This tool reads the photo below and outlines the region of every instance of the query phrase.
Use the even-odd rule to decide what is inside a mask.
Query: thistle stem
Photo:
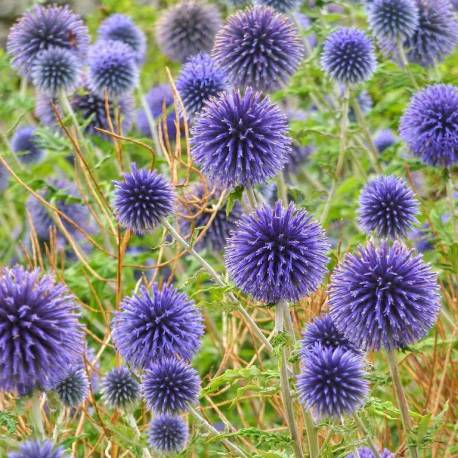
[[[161,150],[156,122],[145,97],[141,90],[139,90],[140,101],[146,116],[148,125],[150,129],[154,144],[156,152],[156,154],[160,154]]]
[[[127,423],[131,426],[134,431],[136,439],[140,439],[141,433],[138,427],[137,421],[131,412],[125,412],[125,416]],[[147,458],[152,458],[151,454],[148,449],[145,446],[143,449],[143,456]]]
[[[251,210],[255,210],[257,206],[256,196],[252,187],[247,187],[246,190],[246,192],[250,207]]]
[[[410,69],[409,64],[404,48],[400,39],[398,39],[397,42],[397,49],[401,63],[402,66],[405,70],[409,77],[415,89],[418,90],[419,88],[415,78]]]
[[[205,430],[211,434],[215,435],[219,435],[221,433],[209,423],[207,421],[204,417],[200,415],[195,408],[189,405],[188,406],[189,411],[198,422],[203,426]],[[225,446],[239,457],[248,458],[248,455],[236,445],[227,439],[223,438],[222,437],[221,441]]]
[[[36,390],[32,397],[31,414],[31,420],[33,429],[36,436],[42,439],[46,438],[45,437],[45,432],[44,428],[42,415],[41,410],[41,391]]]
[[[277,177],[277,181],[278,197],[281,199],[283,206],[287,207],[288,205],[287,187],[284,176],[284,174],[281,170]]]
[[[206,260],[184,239],[166,219],[162,219],[162,223],[177,242],[181,244],[200,264],[213,278],[218,285],[222,287],[227,287],[228,285]],[[251,316],[238,300],[233,293],[229,293],[228,295],[231,301],[236,304],[240,312],[251,329],[261,343],[265,345],[266,349],[271,353],[273,352],[273,347],[263,333]]]
[[[392,350],[388,350],[386,353],[391,375],[395,391],[398,401],[401,414],[401,418],[404,431],[406,436],[406,440],[408,444],[409,444],[409,435],[412,427],[410,418],[408,405],[401,382],[395,354]],[[416,447],[412,445],[408,445],[409,450],[412,458],[418,458],[418,453]]]
[[[368,429],[362,420],[357,413],[353,415],[356,422],[365,436],[365,439],[375,458],[381,458],[379,453],[372,438]]]

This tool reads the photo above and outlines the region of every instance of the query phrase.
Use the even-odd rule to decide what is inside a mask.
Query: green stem
[[[348,125],[348,114],[350,94],[350,90],[349,86],[345,86],[341,104],[340,122],[339,153],[334,176],[328,196],[320,218],[321,225],[325,222],[329,212],[332,200],[336,191],[338,181],[342,172],[345,157]]]
[[[247,187],[246,190],[246,192],[250,207],[251,210],[255,210],[257,206],[257,202],[253,187]]]
[[[415,445],[409,445],[410,438],[410,434],[412,426],[407,402],[401,382],[395,354],[392,350],[388,350],[386,353],[389,366],[391,374],[393,384],[398,401],[401,414],[402,423],[411,457],[414,458],[418,458],[418,453]]]
[[[31,420],[33,429],[36,436],[42,439],[46,438],[45,437],[45,433],[42,415],[41,410],[41,391],[36,390],[32,397],[31,416]]]
[[[281,199],[283,206],[287,207],[288,205],[287,186],[285,181],[283,172],[280,172],[277,177],[277,183],[278,197]]]
[[[184,247],[214,279],[217,284],[222,287],[227,287],[228,285],[206,260],[184,239],[166,219],[162,219],[162,223],[167,229],[176,241]],[[273,347],[263,333],[251,316],[237,299],[233,293],[229,293],[228,295],[231,301],[237,305],[238,309],[245,319],[251,329],[260,342],[265,346],[267,350],[271,353],[273,352]]]
[[[353,415],[356,422],[365,436],[365,439],[375,458],[381,458],[381,457],[377,449],[368,429],[362,420],[357,413]]]
[[[452,172],[449,168],[446,172],[447,173],[446,180],[446,188],[447,198],[448,204],[450,208],[452,228],[455,240],[458,240],[458,228],[456,219],[456,207],[454,195],[454,187],[453,176]]]
[[[217,436],[221,433],[209,423],[208,423],[206,419],[197,412],[192,406],[188,405],[189,412],[193,415],[194,418],[198,420],[198,421],[204,428],[209,433]],[[236,445],[227,439],[223,438],[222,437],[221,441],[225,446],[239,457],[248,458],[248,455],[241,449]]]
[[[155,148],[157,154],[160,154],[161,150],[158,133],[156,121],[151,111],[147,101],[142,91],[139,89],[139,93],[141,104],[145,113],[147,120],[147,122],[151,132]]]
[[[286,415],[288,426],[293,443],[294,453],[297,458],[303,457],[301,442],[298,434],[293,407],[293,402],[289,382],[287,363],[287,351],[284,345],[279,355],[280,377],[280,382],[281,396]],[[281,301],[276,304],[275,323],[275,329],[277,334],[283,332],[284,328],[284,322],[286,313],[288,305],[285,301]]]
[[[62,406],[58,417],[56,421],[55,426],[53,430],[52,439],[54,443],[58,443],[58,438],[61,431],[61,428],[65,421],[66,413],[66,407]]]
[[[415,78],[410,69],[409,64],[404,48],[400,39],[398,39],[397,42],[397,50],[401,61],[401,65],[408,75],[415,89],[418,90],[419,88],[418,83],[417,83]]]
[[[125,418],[130,427],[134,430],[135,436],[137,440],[141,437],[141,433],[138,427],[137,421],[131,412],[125,412]],[[151,454],[148,449],[145,446],[143,449],[143,456],[147,458],[152,458]]]

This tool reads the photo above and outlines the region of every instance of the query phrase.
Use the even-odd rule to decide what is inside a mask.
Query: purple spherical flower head
[[[192,404],[197,402],[200,389],[200,379],[197,371],[186,363],[173,358],[166,358],[153,363],[145,372],[142,382],[141,389],[148,408],[159,414],[176,414],[187,410],[188,404]]]
[[[275,10],[281,13],[287,13],[298,9],[302,3],[302,0],[254,0],[254,5],[262,5],[273,8]]]
[[[356,84],[361,83],[369,79],[375,69],[376,63],[373,46],[371,41],[362,30],[354,28],[346,28],[342,27],[328,36],[326,40],[321,58],[321,63],[324,70],[329,76],[338,82],[344,84]]]
[[[196,185],[187,198],[187,205],[183,205],[179,212],[183,215],[180,219],[180,225],[181,231],[187,238],[191,237],[194,229],[206,227],[206,231],[203,237],[194,245],[197,249],[206,248],[219,252],[223,250],[226,244],[227,239],[236,227],[236,223],[242,215],[242,208],[239,202],[236,202],[228,215],[226,205],[224,205],[216,211],[216,215],[213,217],[214,211],[213,206],[207,199],[206,195],[209,191],[205,189],[203,185]],[[220,193],[216,192],[213,196],[215,201],[220,197]],[[211,217],[213,218],[209,226],[207,227]]]
[[[350,340],[365,350],[398,349],[414,343],[426,335],[435,322],[440,309],[439,290],[436,276],[428,265],[423,261],[422,257],[407,249],[404,244],[396,241],[391,245],[384,241],[378,248],[370,243],[360,248],[356,255],[348,254],[343,262],[336,269],[331,279],[329,300],[331,317],[337,328]]]
[[[44,441],[29,440],[21,444],[18,451],[9,453],[7,458],[69,458],[68,455],[65,455],[63,449],[55,446],[52,442],[46,440]]]
[[[156,40],[161,51],[168,57],[173,60],[181,62],[185,62],[188,58],[201,52],[209,52],[212,48],[216,32],[217,32],[221,25],[221,16],[216,6],[203,2],[199,2],[191,0],[185,0],[168,8],[161,16],[156,25]]]
[[[419,21],[414,34],[403,41],[403,46],[406,51],[408,61],[414,63],[427,67],[433,66],[440,62],[454,50],[458,42],[458,24],[449,0],[415,0],[419,11]],[[396,41],[385,38],[381,42],[382,47],[386,53],[397,54],[396,45]]]
[[[237,91],[231,91],[209,101],[197,119],[191,131],[191,150],[194,160],[202,169],[203,173],[216,183],[224,187],[228,187],[240,185],[247,186],[265,182],[279,172],[286,162],[291,146],[291,141],[287,134],[287,118],[276,105],[272,104],[268,98],[248,88],[243,94]]]
[[[278,201],[274,208],[264,207],[249,215],[242,218],[229,240],[226,249],[225,260],[229,276],[242,291],[265,303],[275,303],[281,300],[296,301],[314,291],[322,281],[327,270],[327,254],[329,243],[321,226],[309,216],[305,210],[297,210],[292,202],[286,210]]]
[[[122,14],[113,14],[102,22],[98,30],[98,38],[105,41],[110,40],[123,42],[131,48],[135,55],[135,59],[137,64],[143,63],[146,51],[146,38],[143,32],[134,22],[130,17]]]
[[[414,95],[401,120],[399,129],[401,137],[407,144],[414,154],[422,159],[426,164],[446,167],[458,162],[458,87],[450,85],[437,84],[431,85]]]
[[[181,451],[185,448],[188,436],[188,427],[181,417],[166,415],[156,417],[152,420],[149,426],[148,437],[148,441],[150,446],[161,453],[169,454],[170,453],[177,453]]]
[[[363,406],[368,392],[368,385],[365,379],[364,362],[361,356],[340,347],[334,348],[327,348],[317,344],[313,349],[309,350],[302,370],[297,379],[297,389],[301,402],[319,418],[329,417],[334,418],[339,418],[343,415],[350,415]]]
[[[368,182],[361,192],[359,204],[359,222],[364,231],[369,234],[373,230],[379,237],[395,239],[399,237],[405,237],[407,233],[417,221],[416,216],[418,212],[418,202],[413,192],[403,179],[393,176],[380,176]]]
[[[88,31],[80,17],[76,15],[66,6],[39,6],[34,7],[18,20],[9,33],[7,46],[8,52],[12,57],[12,65],[24,76],[30,77],[30,72],[37,56],[40,52],[52,47],[68,49],[74,53],[83,63],[86,58],[89,44]]]
[[[415,228],[409,233],[408,237],[414,244],[416,249],[419,253],[423,253],[430,250],[434,249],[434,237],[431,232],[429,224],[425,223],[419,228]]]
[[[410,37],[415,33],[419,23],[419,11],[415,0],[375,0],[368,5],[368,18],[370,27],[374,35],[379,38],[384,39],[397,40]]]
[[[182,100],[187,115],[192,118],[201,111],[205,103],[213,97],[218,95],[229,87],[225,74],[213,61],[208,54],[200,53],[198,55],[191,57],[188,61],[182,68],[176,82],[176,87]]]
[[[124,181],[114,181],[115,189],[113,205],[119,221],[121,225],[138,234],[143,234],[150,231],[159,224],[162,219],[172,212],[175,197],[171,184],[161,175],[154,171],[143,169],[138,169],[134,163],[130,172],[124,174]]]
[[[63,405],[67,407],[76,407],[82,404],[87,397],[89,392],[89,380],[84,368],[78,367],[73,367],[66,375],[63,379],[58,382],[54,389]]]
[[[35,164],[41,161],[44,155],[44,151],[39,147],[35,133],[36,128],[32,126],[23,126],[18,128],[17,128],[11,141],[11,148],[21,163],[25,165],[31,164]]]
[[[256,6],[242,11],[237,12],[228,19],[226,24],[217,34],[212,55],[215,61],[227,74],[230,81],[236,86],[243,88],[250,87],[265,92],[275,91],[286,85],[289,79],[296,71],[304,55],[304,45],[296,27],[290,19],[269,7],[261,6]]]
[[[396,143],[397,139],[393,132],[389,129],[384,129],[376,133],[375,137],[373,140],[374,144],[377,149],[379,153],[381,153]]]
[[[150,291],[143,286],[138,294],[124,299],[121,306],[121,311],[116,313],[112,324],[113,340],[119,352],[128,363],[137,368],[146,368],[154,361],[161,358],[176,356],[185,360],[191,360],[200,347],[200,341],[204,332],[202,315],[195,305],[185,294],[181,293],[171,286],[165,285],[161,291],[155,284]]]
[[[343,336],[343,335],[335,326],[330,316],[328,315],[324,315],[316,318],[305,328],[301,342],[300,356],[305,360],[309,351],[319,344],[323,347],[332,349],[339,348],[359,354],[360,350],[356,346]]]
[[[110,371],[106,376],[102,382],[102,395],[104,400],[110,407],[117,408],[125,408],[133,404],[138,400],[140,389],[139,385],[130,372],[128,368],[124,367],[118,367]]]
[[[78,321],[77,308],[74,298],[63,284],[56,283],[50,275],[41,275],[39,270],[28,271],[19,266],[12,268],[4,268],[0,274],[0,391],[16,391],[24,395],[35,389],[49,389],[66,375],[67,368],[81,357],[83,350],[82,328]]]
[[[132,91],[138,83],[139,75],[139,71],[135,59],[135,55],[130,46],[122,42],[110,40],[111,41],[99,41],[90,48],[88,62],[89,66],[88,79],[88,85],[91,91],[103,99],[107,96],[110,98],[119,98],[124,96]]]
[[[362,447],[357,450],[357,455],[352,453],[346,456],[346,458],[376,458],[371,449],[367,447]],[[394,454],[387,449],[382,450],[384,451],[379,452],[380,458],[395,458],[395,454]]]

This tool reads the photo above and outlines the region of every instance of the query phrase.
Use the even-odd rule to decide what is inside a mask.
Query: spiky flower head
[[[144,399],[148,408],[159,414],[178,414],[179,412],[186,411],[188,404],[197,402],[200,389],[200,379],[196,370],[184,362],[173,358],[165,358],[154,363],[147,369],[143,377],[141,388]]]
[[[139,169],[133,164],[130,172],[124,174],[124,181],[114,181],[115,189],[113,204],[115,210],[120,224],[126,228],[138,234],[143,234],[150,231],[159,224],[162,219],[172,212],[175,196],[171,185],[166,178],[154,171],[143,168]]]
[[[228,89],[228,84],[225,73],[215,64],[208,54],[200,53],[198,55],[191,57],[188,61],[182,68],[176,82],[176,87],[182,100],[187,115],[192,118],[201,111],[205,103],[213,97]]]
[[[11,141],[11,148],[20,162],[25,165],[37,163],[41,161],[44,155],[44,151],[38,144],[38,139],[36,136],[36,128],[32,126],[28,125],[17,128]]]
[[[346,458],[376,458],[374,454],[370,448],[366,447],[362,447],[357,450],[357,454],[352,453],[346,456]],[[382,450],[384,451],[379,452],[380,458],[395,458],[395,455],[387,449]]]
[[[139,399],[140,388],[138,383],[134,378],[128,368],[124,367],[119,367],[111,370],[102,381],[102,395],[104,400],[110,407],[117,408],[125,408],[135,403]]]
[[[228,187],[240,185],[247,186],[265,182],[270,178],[274,176],[283,168],[291,147],[291,141],[287,134],[287,118],[276,105],[272,104],[269,98],[248,88],[243,94],[238,91],[225,92],[220,96],[209,101],[197,119],[191,131],[191,152],[196,162],[202,169],[203,173],[216,183],[224,187]]]
[[[66,375],[67,369],[80,358],[84,349],[81,326],[78,321],[77,308],[74,298],[64,284],[58,283],[49,275],[42,275],[39,270],[27,271],[23,267],[17,266],[13,268],[3,268],[0,273],[0,391],[16,391],[21,395],[29,393],[36,388],[45,390],[53,386]]]
[[[200,341],[203,334],[203,319],[200,312],[188,297],[171,286],[165,285],[160,291],[156,284],[150,289],[142,287],[138,294],[125,298],[122,302],[121,311],[116,313],[112,324],[113,340],[119,352],[129,364],[137,368],[147,368],[151,362],[164,357],[176,356],[186,360],[191,360],[200,347]]]
[[[361,192],[359,204],[359,222],[361,226],[366,233],[373,231],[380,237],[394,239],[400,237],[405,237],[408,232],[416,222],[416,215],[418,212],[418,202],[413,192],[403,179],[395,176],[380,176],[368,182]]]
[[[227,74],[229,79],[234,85],[242,88],[251,87],[257,90],[265,92],[275,91],[286,85],[289,79],[296,71],[304,55],[304,44],[293,22],[287,17],[266,6],[256,6],[235,13],[229,17],[226,23],[217,34],[212,55],[215,61]]]
[[[376,133],[375,137],[373,140],[375,146],[380,154],[381,153],[396,143],[397,139],[391,129],[383,129]]]
[[[375,69],[376,63],[373,46],[371,41],[361,29],[341,27],[327,37],[321,58],[321,63],[324,70],[331,78],[342,84],[356,84],[361,83],[369,79]]]
[[[415,0],[419,11],[419,22],[414,34],[403,41],[403,46],[406,51],[407,58],[409,62],[418,64],[427,67],[433,66],[440,62],[454,50],[458,42],[458,24],[453,10],[449,0]],[[386,39],[381,43],[386,52],[392,52],[396,53],[396,42]]]
[[[31,77],[33,85],[41,92],[51,96],[55,96],[62,92],[70,92],[76,88],[80,81],[81,71],[81,66],[77,56],[70,50],[63,48],[57,48],[53,47],[40,52],[37,56],[31,70]]]
[[[54,389],[63,405],[67,407],[76,407],[83,403],[83,401],[87,398],[89,390],[89,381],[86,373],[84,369],[79,367],[70,370],[68,374],[61,380],[57,384]]]
[[[303,362],[304,366],[297,380],[297,389],[301,402],[319,418],[339,418],[343,415],[351,415],[364,404],[368,391],[368,385],[365,379],[364,362],[361,356],[340,347],[332,348],[317,345],[310,350]]]
[[[427,87],[414,95],[401,120],[399,129],[401,137],[407,144],[414,154],[419,157],[428,165],[446,167],[458,162],[458,88],[452,85],[436,84]]]
[[[223,205],[216,211],[216,215],[212,204],[207,196],[211,191],[205,189],[203,185],[197,185],[192,190],[187,197],[187,201],[186,205],[182,205],[180,209],[181,216],[180,221],[180,226],[182,234],[189,238],[195,229],[201,228],[205,228],[205,235],[194,245],[197,249],[206,248],[219,252],[223,250],[226,244],[227,239],[236,227],[236,223],[240,218],[242,214],[242,208],[239,202],[236,202],[229,213],[227,211],[227,206]],[[220,196],[220,192],[214,192],[211,200],[216,203]]]
[[[201,52],[209,52],[212,48],[216,32],[217,32],[221,25],[221,16],[216,6],[208,3],[189,0],[185,0],[168,8],[161,16],[156,25],[156,40],[161,51],[172,60],[180,62],[185,62],[188,58]]]
[[[40,52],[52,47],[68,49],[74,53],[81,62],[85,61],[89,45],[89,38],[88,31],[80,17],[76,15],[66,6],[47,6],[37,5],[22,16],[10,31],[8,38],[7,49],[12,58],[12,64],[23,76],[30,77],[30,72],[37,56]]]
[[[352,343],[337,329],[329,315],[324,315],[316,318],[305,328],[301,342],[301,349],[300,353],[302,358],[306,360],[308,352],[318,344],[323,347],[332,349],[339,348],[356,353],[360,353],[359,349]]]
[[[185,448],[188,436],[188,428],[182,418],[177,416],[164,415],[156,417],[152,420],[149,426],[148,436],[149,444],[151,447],[161,453],[167,454],[172,453],[177,453],[181,451]]]
[[[242,218],[233,234],[228,241],[225,256],[225,260],[229,276],[242,291],[265,303],[275,303],[281,300],[296,301],[314,291],[322,281],[327,270],[327,254],[329,243],[321,226],[304,210],[297,210],[292,202],[286,209],[278,201],[274,208],[265,206]]]
[[[255,0],[254,3],[258,5],[262,5],[266,6],[271,7],[275,10],[281,13],[287,13],[298,9],[302,3],[302,0]]]
[[[417,255],[403,244],[396,241],[391,245],[384,241],[378,247],[369,242],[366,246],[360,246],[357,254],[348,254],[335,271],[331,279],[329,296],[330,314],[337,328],[350,340],[365,350],[398,349],[414,343],[424,337],[434,324],[440,309],[439,292],[436,276],[428,265]]]
[[[107,41],[111,40],[123,42],[131,48],[134,53],[137,64],[141,64],[144,60],[146,51],[146,38],[143,32],[134,22],[130,17],[122,14],[113,14],[102,22],[98,30],[98,37],[100,40]]]
[[[18,451],[9,453],[7,458],[69,458],[68,455],[65,455],[63,449],[55,446],[52,442],[46,440],[44,441],[29,440],[21,444]]]
[[[386,39],[397,40],[412,36],[415,32],[418,26],[419,20],[419,11],[415,0],[375,0],[368,5],[368,18],[370,27],[374,35],[379,38]]]
[[[107,96],[110,98],[118,98],[130,93],[138,83],[139,75],[139,71],[135,59],[135,55],[130,46],[122,42],[110,40],[111,41],[100,41],[91,46],[88,58],[89,69],[88,74],[88,85],[91,91],[103,99]]]
[[[53,179],[48,182],[47,188],[40,192],[41,197],[53,204],[53,206],[71,220],[71,222],[60,215],[61,221],[67,231],[80,238],[81,234],[75,226],[79,227],[87,232],[91,230],[91,215],[87,207],[80,202],[81,196],[76,186],[65,179]],[[34,230],[41,241],[48,241],[50,238],[50,229],[56,226],[55,222],[52,216],[52,211],[41,203],[37,198],[32,195],[28,199],[26,205],[27,209],[30,214]],[[65,244],[65,236],[60,231],[56,231],[57,239],[58,243]]]

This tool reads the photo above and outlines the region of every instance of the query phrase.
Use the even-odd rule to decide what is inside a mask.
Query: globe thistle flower
[[[396,137],[390,129],[384,129],[378,132],[377,132],[373,141],[376,148],[379,153],[383,152],[394,144],[396,143]]]
[[[58,382],[54,389],[63,405],[67,407],[76,407],[82,404],[85,399],[87,398],[89,389],[89,380],[83,368],[73,368],[63,379]]]
[[[81,62],[85,62],[89,44],[88,30],[79,16],[75,15],[67,6],[45,6],[37,5],[23,15],[11,29],[8,38],[7,49],[12,59],[12,65],[23,76],[29,77],[32,68],[39,53],[50,48],[62,48],[72,51]]]
[[[212,48],[216,32],[221,27],[221,16],[216,6],[202,2],[190,0],[185,0],[170,7],[162,14],[157,23],[155,31],[156,35],[156,40],[162,53],[172,60],[180,62],[185,62],[188,58],[201,52],[209,52]]]
[[[81,237],[81,233],[75,228],[74,223],[87,232],[91,232],[91,216],[87,207],[83,204],[74,202],[75,200],[82,199],[76,186],[64,179],[52,179],[48,184],[48,188],[39,193],[46,200],[52,200],[52,195],[55,191],[58,195],[52,203],[55,208],[72,220],[73,225],[63,217],[60,216],[62,223],[67,231],[73,236]],[[39,239],[43,241],[49,241],[50,237],[50,229],[55,226],[51,211],[41,203],[38,199],[32,195],[27,199],[26,208],[30,214],[34,229]],[[65,244],[65,236],[59,231],[56,232],[58,243]]]
[[[370,94],[365,90],[361,90],[356,96],[356,100],[358,103],[362,113],[365,114],[369,113],[373,107],[373,100]],[[356,115],[353,106],[349,106],[348,115],[349,121],[353,123],[357,123]],[[342,86],[342,93],[343,95],[344,89]]]
[[[143,169],[138,169],[134,163],[130,172],[124,174],[124,181],[114,181],[115,189],[113,204],[115,210],[120,224],[126,228],[138,234],[143,234],[151,230],[160,223],[161,219],[165,218],[173,210],[174,196],[174,192],[170,183],[161,175],[154,171]]]
[[[35,164],[41,161],[45,153],[42,148],[38,145],[37,138],[35,134],[36,129],[32,126],[28,125],[17,128],[11,141],[11,148],[20,162],[25,165],[31,164]]]
[[[48,95],[37,91],[35,99],[35,110],[34,114],[44,126],[51,128],[57,128],[57,119],[56,114],[54,110],[56,109],[60,117],[64,118],[59,102],[55,97],[51,97]]]
[[[398,349],[414,343],[426,335],[435,322],[440,309],[439,292],[436,276],[428,265],[423,261],[422,257],[407,249],[402,243],[395,241],[392,246],[383,241],[378,248],[370,243],[359,248],[358,254],[348,254],[343,262],[335,271],[331,279],[329,298],[331,316],[337,328],[350,340],[365,350]]]
[[[69,458],[69,456],[64,454],[64,452],[61,447],[56,447],[52,442],[48,441],[42,441],[30,440],[21,444],[18,451],[9,453],[7,458]]]
[[[81,67],[77,56],[68,49],[58,48],[49,48],[38,54],[32,67],[31,72],[31,77],[33,85],[41,92],[52,96],[56,96],[61,92],[70,92],[79,85]]]
[[[407,58],[409,62],[418,64],[427,67],[431,67],[440,62],[454,50],[458,42],[458,24],[449,0],[415,0],[419,11],[419,22],[414,34],[404,40],[402,44],[406,52]],[[381,44],[386,53],[396,53],[396,43],[388,39],[384,39]]]
[[[352,453],[346,456],[346,458],[376,458],[371,449],[367,447],[362,447],[357,450],[357,455]],[[387,449],[382,450],[384,451],[379,452],[380,458],[396,458],[394,457],[396,456]]]
[[[103,99],[107,96],[110,98],[118,98],[130,93],[135,88],[138,83],[139,75],[138,67],[135,60],[135,55],[130,46],[122,42],[110,40],[112,41],[99,41],[90,48],[88,59],[89,68],[88,77],[88,86],[91,91]]]
[[[147,369],[144,375],[141,387],[142,393],[148,408],[159,414],[176,414],[182,411],[186,411],[188,404],[197,402],[200,388],[200,379],[197,371],[187,364],[174,358],[166,358],[154,363]]]
[[[108,405],[113,408],[125,408],[135,403],[138,399],[140,390],[139,385],[130,372],[126,367],[118,367],[110,371],[102,381],[102,394],[103,398]]]
[[[209,101],[196,121],[191,132],[191,152],[197,164],[201,167],[204,174],[220,185],[226,187],[241,185],[248,187],[258,183],[262,183],[274,176],[283,168],[291,147],[291,141],[287,134],[287,119],[277,106],[271,103],[269,98],[265,97],[249,88],[242,94],[237,91],[231,91]]]
[[[419,14],[417,5],[415,0],[375,0],[368,5],[368,18],[370,27],[376,37],[384,39],[397,40],[405,38],[412,37],[418,27],[419,19]]]
[[[216,215],[213,217],[214,211],[211,204],[206,199],[206,191],[203,185],[197,185],[193,189],[188,197],[188,205],[181,205],[180,212],[183,216],[180,219],[180,224],[181,232],[188,237],[191,236],[194,228],[199,228],[206,227],[206,231],[204,235],[194,246],[198,249],[206,248],[220,253],[224,248],[227,240],[232,231],[236,228],[236,223],[242,215],[242,208],[239,202],[235,203],[229,214],[227,214],[227,207],[224,205],[216,211]],[[215,200],[220,197],[220,193],[216,192],[213,196]],[[207,229],[211,216],[213,219]]]
[[[121,311],[116,313],[112,326],[113,340],[119,352],[128,363],[137,368],[146,368],[151,362],[164,357],[177,356],[185,360],[190,360],[198,350],[203,332],[203,319],[200,312],[188,297],[171,286],[164,285],[163,289],[159,290],[154,284],[150,291],[143,286],[139,293],[122,301]]]
[[[82,330],[78,321],[77,308],[74,298],[63,284],[56,283],[50,275],[41,275],[40,270],[28,271],[21,267],[17,266],[13,268],[2,268],[0,277],[0,391],[16,391],[23,396],[35,389],[48,389],[66,375],[67,368],[81,357],[83,349]]]
[[[371,40],[366,36],[364,32],[358,29],[341,27],[330,35],[326,40],[321,58],[321,63],[324,70],[330,77],[338,82],[346,85],[361,83],[369,79],[375,69],[376,63],[373,46]]]
[[[200,112],[205,103],[214,96],[216,96],[228,88],[228,84],[224,72],[216,66],[208,54],[201,53],[192,57],[182,68],[176,82],[176,87],[179,93],[186,111],[187,115],[191,118]]]
[[[111,40],[123,42],[131,48],[135,56],[135,60],[137,64],[143,63],[146,51],[146,37],[142,31],[134,22],[130,17],[122,14],[113,14],[102,22],[98,30],[98,40],[107,41]]]
[[[327,254],[329,243],[320,225],[309,216],[305,210],[297,210],[292,202],[285,210],[279,201],[274,208],[264,207],[241,219],[236,230],[229,239],[226,249],[225,258],[229,276],[242,291],[265,303],[275,303],[282,300],[295,302],[315,290],[323,279],[326,272]]]
[[[339,418],[343,415],[350,415],[363,406],[368,392],[368,385],[365,379],[364,363],[361,356],[340,347],[334,348],[328,348],[317,345],[307,353],[307,357],[304,361],[305,364],[297,380],[297,389],[301,402],[319,418],[329,417],[334,418]]]
[[[181,451],[185,448],[188,436],[188,428],[182,418],[175,416],[163,415],[155,418],[150,422],[148,435],[149,443],[151,447],[161,453],[167,454],[172,453],[177,453]]]
[[[426,223],[419,228],[415,228],[408,234],[408,238],[414,243],[415,248],[419,253],[423,253],[432,250],[434,247],[434,238],[432,234],[430,229],[429,224]]]
[[[304,146],[293,140],[292,146],[285,165],[283,171],[284,175],[289,179],[294,175],[300,174],[301,169],[314,151],[314,147],[307,145]]]
[[[286,85],[291,75],[295,73],[304,55],[304,45],[296,27],[289,18],[268,7],[262,6],[257,6],[238,12],[228,18],[226,25],[221,28],[216,37],[212,56],[217,64],[226,72],[230,81],[236,86],[244,88],[249,87],[265,92],[275,91]]]
[[[407,144],[414,154],[422,159],[427,165],[446,167],[458,162],[458,87],[450,85],[436,84],[427,87],[413,96],[408,107],[401,119],[399,129],[401,137]]]
[[[400,237],[406,236],[407,233],[417,221],[415,216],[418,212],[418,202],[415,197],[413,192],[403,179],[393,176],[380,176],[370,181],[363,189],[360,196],[359,207],[359,222],[361,226],[366,233],[373,231],[380,237],[390,238],[394,239]]]
[[[255,0],[254,4],[270,7],[277,11],[281,13],[286,13],[290,12],[299,8],[302,3],[302,0]]]
[[[340,348],[346,351],[351,351],[359,355],[360,350],[347,339],[338,331],[329,315],[324,315],[316,318],[305,328],[301,342],[301,348],[300,353],[302,358],[306,360],[308,352],[318,344],[325,348],[332,348],[330,349]]]

